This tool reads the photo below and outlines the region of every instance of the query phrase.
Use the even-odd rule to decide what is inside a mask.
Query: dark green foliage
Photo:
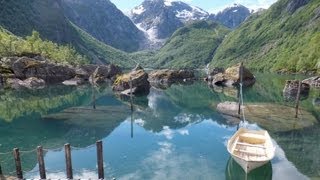
[[[73,64],[71,65],[79,64],[83,64],[88,63],[88,59],[84,57],[77,53],[75,49],[70,46],[60,46],[57,44],[47,40],[45,41],[40,38],[40,33],[33,31],[31,36],[27,36],[25,39],[16,36],[12,34],[4,29],[0,27],[0,56],[13,56],[27,53],[38,54],[42,56],[47,58],[56,63]]]
[[[156,56],[149,58],[147,64],[145,59],[152,55],[145,52],[141,62],[149,67],[158,68],[175,68],[177,69],[182,68],[197,69],[195,68],[205,67],[211,60],[214,54],[216,49],[222,41],[225,36],[229,31],[229,30],[221,25],[214,22],[206,21],[199,21],[178,29],[166,43],[155,55]]]
[[[40,33],[41,38],[61,44],[70,44],[75,47],[75,49],[88,57],[93,63],[115,63],[124,66],[130,66],[129,58],[126,53],[115,49],[97,40],[73,24],[65,17],[59,0],[7,0],[5,1],[0,1],[0,25],[14,34],[22,37],[30,35],[34,29]]]
[[[319,71],[320,59],[320,33],[319,29],[320,25],[320,0],[312,0],[306,5],[299,8],[292,14],[286,10],[290,0],[280,0],[264,12],[252,15],[246,22],[237,29],[229,34],[218,49],[211,64],[213,66],[228,66],[243,61],[246,65],[253,69],[264,71],[291,72],[314,72]]]

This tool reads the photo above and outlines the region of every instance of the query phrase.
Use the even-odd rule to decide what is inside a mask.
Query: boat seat
[[[235,151],[236,151],[250,155],[259,156],[266,156],[265,151],[263,154],[261,153],[249,151],[240,149],[235,149]]]
[[[240,137],[239,141],[244,143],[253,144],[264,144],[266,140],[265,137],[265,136],[258,134],[246,133],[244,133],[239,136]]]
[[[258,144],[252,144],[241,142],[237,142],[237,145],[247,146],[260,148],[265,149],[266,149],[266,147],[262,145]]]

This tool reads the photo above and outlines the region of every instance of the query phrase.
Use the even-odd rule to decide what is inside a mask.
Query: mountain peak
[[[131,10],[131,18],[138,28],[145,32],[150,41],[157,42],[162,41],[163,43],[165,39],[171,36],[174,31],[183,26],[190,21],[203,20],[209,18],[209,13],[196,6],[192,6],[186,3],[181,1],[171,0],[145,0],[142,4],[136,7]]]

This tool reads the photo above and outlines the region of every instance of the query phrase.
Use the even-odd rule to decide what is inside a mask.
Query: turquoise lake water
[[[57,86],[52,86],[39,90],[0,90],[0,152],[9,154],[0,154],[0,162],[4,175],[14,175],[15,168],[11,150],[16,147],[20,149],[23,169],[25,178],[39,178],[37,159],[34,149],[41,144],[45,150],[44,156],[47,172],[47,178],[65,178],[65,160],[63,147],[65,143],[70,143],[72,147],[72,160],[75,178],[97,178],[96,152],[95,143],[98,139],[103,141],[105,173],[106,178],[127,179],[253,179],[316,179],[320,178],[320,126],[318,122],[320,118],[320,106],[315,102],[320,96],[320,89],[312,89],[308,96],[302,98],[301,109],[310,114],[315,120],[314,124],[300,129],[281,125],[270,117],[268,124],[262,124],[251,122],[250,126],[256,128],[266,128],[273,139],[276,147],[276,156],[272,161],[264,166],[253,171],[246,176],[241,167],[232,160],[226,149],[226,143],[238,127],[216,111],[216,105],[221,102],[228,101],[237,101],[237,90],[228,88],[222,89],[209,87],[203,81],[185,85],[177,84],[163,90],[152,88],[148,96],[133,98],[134,110],[131,114],[129,99],[121,98],[113,93],[110,86],[95,88],[88,86],[75,87]],[[252,87],[244,89],[244,99],[246,104],[265,104],[279,106],[294,107],[294,102],[287,101],[282,95],[285,79],[300,78],[296,77],[279,75],[257,74],[257,83]],[[280,112],[281,116],[292,116],[292,121],[300,121],[288,112]]]

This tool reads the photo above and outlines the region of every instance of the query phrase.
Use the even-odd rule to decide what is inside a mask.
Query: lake
[[[133,98],[134,111],[131,112],[129,99],[119,97],[113,93],[110,86],[99,87],[83,86],[76,87],[58,86],[52,86],[39,90],[0,90],[0,162],[5,175],[14,175],[15,168],[11,150],[16,147],[20,149],[23,169],[25,178],[39,178],[38,166],[35,148],[41,144],[45,150],[44,156],[47,172],[47,178],[65,178],[65,160],[63,147],[65,143],[70,143],[72,147],[72,159],[75,178],[97,178],[96,151],[95,144],[96,140],[103,140],[105,173],[106,178],[127,179],[257,179],[285,179],[296,180],[314,178],[320,178],[320,126],[318,122],[320,118],[320,106],[315,102],[316,98],[320,98],[320,89],[311,89],[309,95],[302,98],[300,104],[303,111],[302,116],[308,112],[308,120],[301,117],[295,119],[293,112],[277,112],[279,116],[289,117],[289,122],[277,122],[273,113],[268,116],[267,122],[262,121],[257,123],[249,119],[250,127],[267,129],[274,141],[276,148],[276,156],[270,163],[251,172],[247,177],[242,169],[230,157],[226,148],[226,142],[235,132],[237,128],[237,123],[218,113],[216,107],[218,103],[226,101],[237,101],[237,90],[230,88],[210,88],[205,82],[196,82],[189,84],[176,84],[166,89],[160,89],[152,88],[148,96],[138,97]],[[261,104],[276,107],[294,107],[294,102],[288,100],[282,96],[282,90],[286,79],[305,78],[300,76],[291,76],[271,74],[257,74],[257,81],[254,86],[244,89],[244,100],[246,104]],[[314,118],[313,124],[302,128],[310,119]]]

